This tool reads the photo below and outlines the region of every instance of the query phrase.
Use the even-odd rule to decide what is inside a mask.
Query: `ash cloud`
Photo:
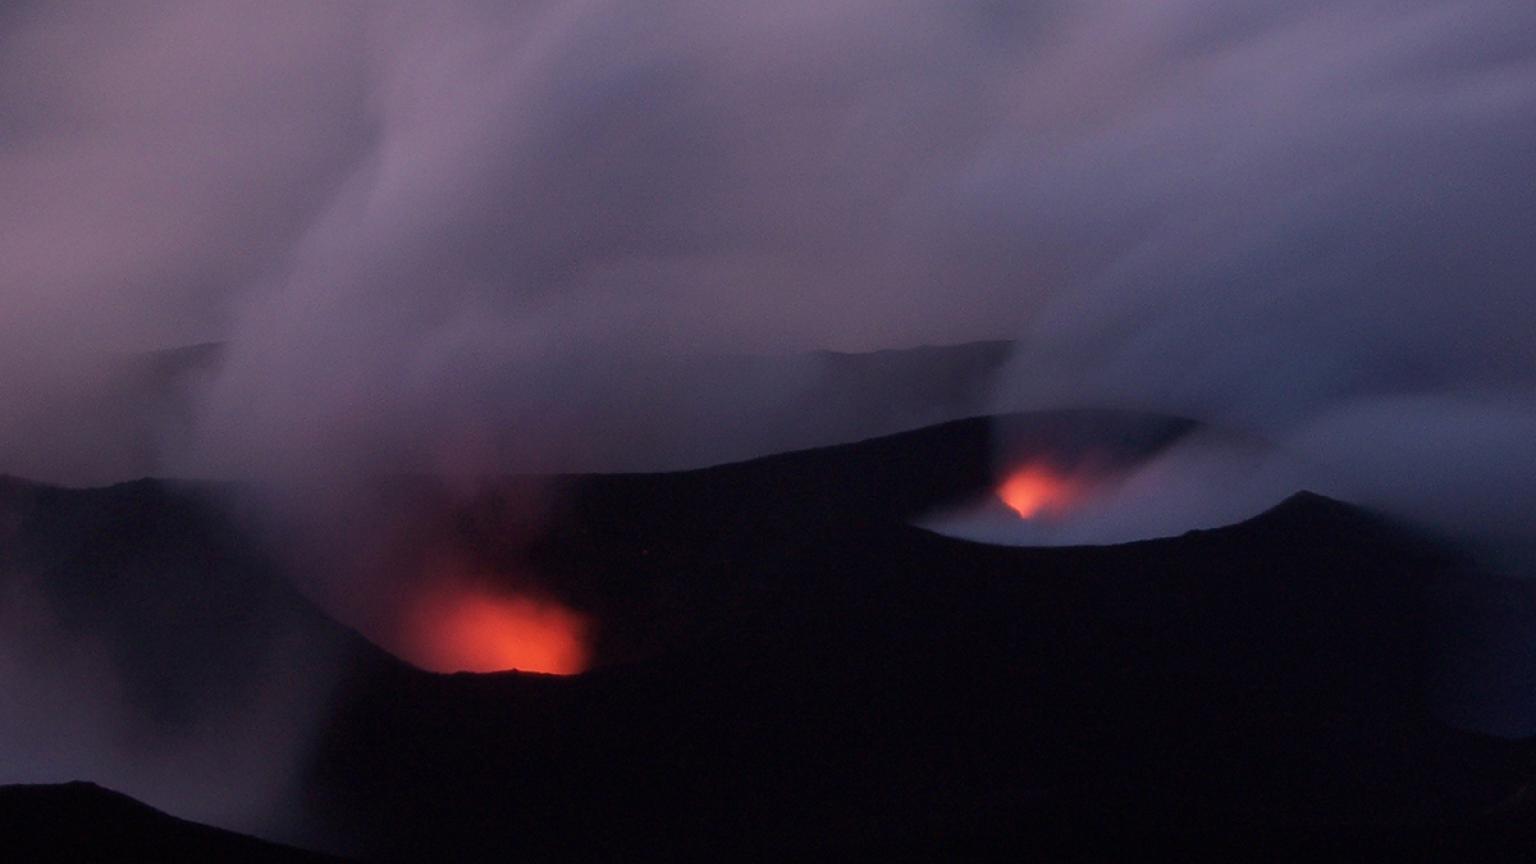
[[[16,405],[3,433],[6,470],[86,483],[133,471],[255,477],[391,471],[679,465],[708,448],[696,418],[725,415],[745,429],[732,457],[792,440],[775,432],[811,388],[801,367],[731,386],[694,375],[683,398],[655,357],[773,354],[1019,337],[1024,347],[1003,406],[1118,401],[1322,441],[1353,436],[1341,399],[1400,399],[1419,391],[1490,406],[1486,424],[1527,404],[1532,376],[1530,261],[1535,12],[1506,0],[1260,4],[1099,2],[1068,4],[793,2],[748,11],[686,0],[562,3],[326,4],[24,5],[5,17],[0,91],[10,111],[0,170],[20,193],[5,204],[6,385]],[[155,458],[131,463],[95,441],[88,360],[112,349],[224,341],[223,371],[198,396],[195,437],[153,441]]]
[[[1346,4],[1298,10],[1188,55],[1189,67],[1159,104],[1117,116],[1097,166],[1102,181],[1121,188],[1127,212],[1153,213],[1102,270],[1045,303],[1023,333],[1009,394],[1010,404],[1109,403],[1168,411],[1265,435],[1328,473],[1334,492],[1461,532],[1530,537],[1528,514],[1536,499],[1536,340],[1536,296],[1532,293],[1535,169],[1523,152],[1536,134],[1536,53],[1529,48],[1536,12],[1520,4],[1484,3]]]
[[[136,406],[115,404],[126,392],[116,379],[129,354],[227,338],[231,303],[253,279],[276,268],[330,194],[329,187],[366,138],[358,9],[335,4],[193,2],[169,8],[152,4],[8,3],[0,24],[0,344],[0,470],[73,483],[103,483],[157,467],[142,451],[158,442],[138,439],[121,428],[143,422]]]

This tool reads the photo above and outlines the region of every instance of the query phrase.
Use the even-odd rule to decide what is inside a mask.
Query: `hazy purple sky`
[[[1524,447],[1536,377],[1536,6],[1526,0],[939,2],[812,0],[730,5],[699,0],[392,3],[8,3],[0,18],[0,395],[15,407],[0,424],[4,468],[25,473],[61,448],[91,454],[93,362],[105,353],[218,339],[230,345],[227,367],[198,407],[198,437],[168,456],[167,471],[258,475],[328,466],[425,465],[511,427],[532,450],[573,438],[562,407],[604,397],[572,382],[583,357],[623,354],[861,349],[987,338],[1025,339],[1005,402],[1125,401],[1281,430],[1371,459],[1376,426],[1425,425],[1421,457],[1442,462],[1464,450],[1462,431],[1500,448],[1505,474],[1528,475]],[[59,433],[59,418],[82,418],[82,431]]]

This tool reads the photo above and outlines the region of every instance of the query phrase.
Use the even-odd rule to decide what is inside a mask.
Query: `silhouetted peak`
[[[1308,490],[1303,490],[1289,496],[1278,504],[1250,520],[1249,524],[1266,527],[1283,527],[1291,529],[1367,529],[1384,527],[1384,521],[1377,515],[1359,506]]]

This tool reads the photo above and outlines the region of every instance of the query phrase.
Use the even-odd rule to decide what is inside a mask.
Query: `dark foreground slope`
[[[10,862],[71,862],[75,864],[102,862],[173,864],[180,862],[226,862],[236,864],[340,864],[340,860],[177,819],[120,794],[85,782],[57,785],[0,786],[0,853]]]

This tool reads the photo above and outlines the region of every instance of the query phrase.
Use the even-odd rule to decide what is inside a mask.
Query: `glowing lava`
[[[1083,497],[1086,490],[1084,484],[1047,464],[1036,463],[1025,465],[1011,472],[996,490],[996,497],[1025,520],[1062,515]]]
[[[435,593],[416,605],[413,611],[415,646],[411,659],[416,665],[437,672],[492,672],[514,670],[566,675],[583,672],[590,663],[589,638],[590,623],[586,617],[555,602],[518,595],[501,595],[470,588],[460,588]]]

